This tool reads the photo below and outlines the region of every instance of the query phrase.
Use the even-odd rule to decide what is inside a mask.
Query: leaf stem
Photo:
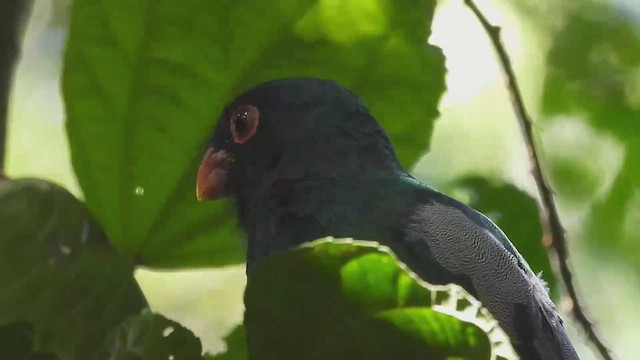
[[[500,35],[501,28],[491,24],[472,0],[463,0],[477,18],[488,35],[503,69],[512,104],[522,131],[524,140],[528,151],[532,174],[535,181],[540,198],[539,202],[541,217],[545,231],[543,243],[547,249],[555,252],[558,268],[572,305],[571,313],[587,334],[589,339],[596,348],[602,358],[606,360],[613,359],[612,353],[600,338],[585,311],[584,307],[579,300],[568,261],[567,242],[552,191],[543,173],[534,138],[533,123],[531,118],[526,110],[519,86],[509,57],[502,43]],[[551,251],[548,253],[553,258]]]

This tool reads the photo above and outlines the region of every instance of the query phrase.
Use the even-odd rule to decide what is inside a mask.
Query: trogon
[[[544,284],[497,226],[481,213],[419,182],[402,168],[386,133],[356,95],[334,81],[310,78],[293,78],[273,81],[256,86],[236,98],[223,110],[211,137],[197,174],[197,195],[202,201],[230,197],[236,206],[239,225],[248,240],[247,255],[248,270],[272,254],[325,236],[344,237],[377,241],[387,246],[418,276],[432,284],[457,283],[482,302],[509,336],[515,350],[523,360],[569,360],[578,358]]]

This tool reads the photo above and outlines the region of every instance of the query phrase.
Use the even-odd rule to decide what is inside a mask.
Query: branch
[[[586,314],[583,306],[579,300],[572,278],[572,274],[568,264],[568,256],[567,243],[564,230],[562,226],[553,196],[553,192],[545,179],[536,147],[534,138],[533,123],[525,108],[524,103],[510,59],[501,41],[500,34],[500,28],[491,24],[472,0],[463,0],[478,19],[484,29],[488,34],[492,44],[497,54],[505,75],[508,89],[513,106],[523,133],[524,140],[528,151],[531,169],[540,197],[540,211],[545,233],[543,240],[545,247],[553,249],[557,256],[558,267],[572,305],[571,310],[572,314],[587,334],[589,339],[597,349],[603,359],[608,360],[613,359],[612,353],[599,337],[593,325]]]
[[[0,173],[4,166],[6,144],[9,95],[14,66],[19,53],[23,19],[31,5],[31,1],[25,0],[2,0],[0,3]]]

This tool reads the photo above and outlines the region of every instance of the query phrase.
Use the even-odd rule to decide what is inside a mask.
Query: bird
[[[197,174],[196,193],[199,200],[231,199],[236,209],[238,225],[247,239],[247,271],[274,254],[326,236],[374,240],[388,247],[415,275],[432,284],[459,284],[485,306],[508,335],[515,350],[522,360],[575,360],[578,356],[564,329],[563,322],[548,294],[545,283],[535,274],[504,233],[486,216],[418,181],[402,167],[387,134],[357,95],[336,81],[316,78],[285,78],[260,84],[239,95],[224,108],[207,143]]]

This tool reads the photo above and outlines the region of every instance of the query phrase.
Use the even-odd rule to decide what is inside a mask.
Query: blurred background
[[[580,294],[600,332],[622,360],[634,358],[639,329],[640,309],[636,304],[640,295],[640,128],[640,3],[636,0],[585,1],[517,0],[478,1],[478,4],[494,24],[499,24],[536,128],[570,242],[570,261]],[[412,173],[421,180],[462,200],[469,201],[478,195],[459,185],[459,178],[479,176],[510,184],[535,197],[535,192],[526,153],[499,67],[488,39],[477,20],[460,0],[439,1],[430,42],[442,48],[446,57],[447,90],[440,104],[441,117],[436,122],[430,149],[415,166]],[[64,124],[65,118],[60,89],[61,66],[72,0],[35,0],[25,33],[22,54],[14,79],[9,108],[7,174],[11,177],[36,176],[61,184],[78,196],[83,197],[72,170]],[[141,269],[135,275],[153,309],[184,324],[203,337],[205,347],[215,351],[223,345],[220,338],[242,320],[242,292],[245,284],[244,265],[220,269],[172,272]],[[567,314],[571,303],[559,300],[559,306],[570,326],[570,332],[583,359],[597,359],[585,343],[585,337]],[[505,214],[489,214],[494,218]]]

